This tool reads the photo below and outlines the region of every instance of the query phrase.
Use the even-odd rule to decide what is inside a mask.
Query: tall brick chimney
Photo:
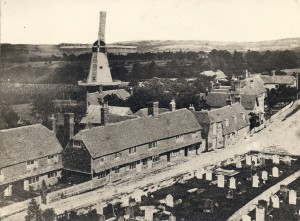
[[[154,102],[153,103],[153,117],[157,118],[159,114],[159,103],[160,102],[156,101]]]
[[[101,114],[100,112],[101,116],[101,125],[105,126],[108,122],[108,119],[109,115],[108,117],[109,110],[108,103],[104,103],[100,110]]]
[[[241,96],[240,95],[236,95],[235,98],[235,102],[241,103]]]
[[[172,99],[170,103],[170,109],[171,111],[175,111],[176,109],[176,104],[175,99]]]
[[[52,130],[54,134],[57,134],[57,120],[54,115],[55,114],[53,114],[50,119],[52,126]]]
[[[232,103],[232,101],[229,97],[227,100],[226,98],[226,105],[230,105],[231,107]]]
[[[74,135],[74,113],[64,113],[64,133],[67,140],[68,141],[72,139]]]

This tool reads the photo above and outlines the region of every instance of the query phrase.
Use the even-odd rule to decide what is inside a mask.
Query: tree
[[[41,119],[44,125],[48,125],[49,124],[49,120],[52,115],[54,112],[54,102],[52,97],[51,96],[51,95],[40,93],[42,94],[36,94],[32,97],[31,106],[31,115],[38,119]]]
[[[43,221],[42,212],[42,211],[39,206],[35,200],[36,199],[32,199],[30,203],[29,204],[27,214],[25,217],[25,221]]]
[[[11,106],[7,105],[3,105],[1,106],[0,107],[0,129],[5,129],[14,128],[18,126],[18,122],[19,118],[18,114],[15,112],[14,111]]]
[[[44,221],[54,221],[56,219],[56,215],[53,208],[49,209],[45,209],[47,210],[43,211],[42,216]]]

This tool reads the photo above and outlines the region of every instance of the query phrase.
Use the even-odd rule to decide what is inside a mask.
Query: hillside
[[[213,49],[222,50],[235,51],[233,50],[242,51],[253,50],[257,51],[274,50],[295,50],[300,51],[300,38],[291,38],[287,39],[283,39],[266,41],[252,42],[234,42],[202,41],[190,40],[192,41],[187,40],[185,41],[175,40],[159,41],[161,40],[145,41],[135,41],[117,42],[113,44],[128,45],[137,46],[138,52],[152,52],[175,51],[180,51],[178,50],[187,51],[203,51],[207,52],[213,50]]]

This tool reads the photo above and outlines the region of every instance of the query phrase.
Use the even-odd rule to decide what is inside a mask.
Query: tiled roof
[[[105,155],[115,153],[127,148],[148,143],[154,141],[160,140],[178,135],[192,132],[200,130],[201,127],[193,114],[188,109],[181,109],[172,112],[168,112],[161,114],[159,114],[157,118],[151,117],[153,116],[144,117],[107,125],[95,127],[87,130],[83,130],[76,134],[73,139],[78,140],[82,140],[89,151],[92,157],[96,158]]]
[[[300,68],[296,68],[294,69],[283,69],[282,71],[286,73],[288,75],[293,75],[295,73],[300,73]]]
[[[206,102],[210,107],[214,108],[218,108],[226,106],[226,101],[229,97],[230,96],[229,93],[225,92],[224,93],[218,92],[212,92],[208,94],[206,98]]]
[[[134,117],[132,114],[132,112],[129,107],[123,107],[113,106],[109,106],[108,121],[110,123],[112,123],[126,120],[134,118]],[[86,124],[89,122],[93,124],[100,124],[101,122],[101,105],[89,105],[87,110],[87,114],[85,117],[84,116],[80,122],[82,124]]]
[[[255,77],[248,78],[244,80],[241,80],[241,88],[236,90],[239,94],[245,94],[258,95],[264,93],[266,93],[266,90],[264,86],[264,83],[260,76],[253,76]]]
[[[209,111],[197,111],[193,112],[195,115],[200,124],[200,125],[205,124],[217,123],[221,122],[222,124],[223,131],[223,135],[225,135],[239,130],[248,126],[249,122],[247,116],[245,120],[243,119],[242,114],[243,112],[246,116],[247,114],[246,111],[240,103],[233,103],[235,104],[224,106],[224,107]],[[229,122],[229,126],[226,126],[225,121],[227,118]],[[236,122],[234,122],[234,120],[234,116],[238,117]]]
[[[275,76],[261,75],[261,79],[263,80],[265,84],[278,84],[293,85],[295,82],[295,77],[293,76]]]
[[[239,95],[241,96],[241,103],[243,107],[247,110],[252,110],[254,109],[257,96],[258,95],[244,94]]]
[[[20,163],[54,154],[60,153],[62,152],[62,148],[56,137],[54,133],[45,127],[40,124],[33,125],[27,126],[4,130],[0,130],[0,168],[5,167],[11,165]]]

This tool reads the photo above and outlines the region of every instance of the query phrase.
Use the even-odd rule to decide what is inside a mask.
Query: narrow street
[[[191,158],[187,161],[173,166],[161,171],[162,172],[150,175],[148,174],[143,177],[138,177],[137,180],[129,185],[125,183],[117,186],[113,185],[75,196],[45,205],[40,206],[43,209],[50,208],[54,208],[56,213],[60,214],[67,210],[68,210],[91,204],[102,199],[104,199],[114,194],[130,192],[136,188],[145,186],[150,183],[155,183],[170,177],[200,168],[206,165],[210,165],[223,160],[239,155],[244,154],[252,150],[262,150],[266,147],[273,146],[287,150],[291,154],[299,155],[300,153],[298,146],[300,142],[300,113],[299,111],[292,115],[290,117],[283,121],[284,117],[297,107],[299,102],[295,102],[297,103],[289,110],[284,113],[275,120],[266,128],[260,132],[245,139],[238,140],[235,144],[225,149],[220,149],[210,152],[200,154]],[[23,220],[27,212],[22,212],[6,218],[2,220],[8,221]]]

